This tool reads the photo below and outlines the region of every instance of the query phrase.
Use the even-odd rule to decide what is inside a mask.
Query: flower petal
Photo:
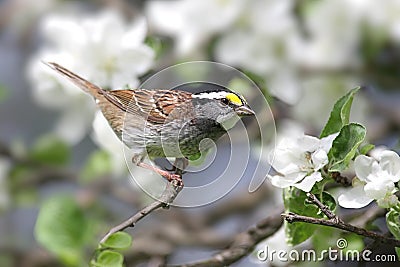
[[[321,149],[328,153],[332,146],[332,144],[334,140],[339,134],[340,133],[336,133],[325,137],[320,140],[320,145]]]
[[[393,182],[398,182],[400,179],[400,156],[396,153],[393,151],[383,151],[380,155],[380,161],[381,169],[388,172],[388,174],[392,176],[393,178]]]
[[[317,150],[319,146],[320,140],[317,138],[313,136],[304,135],[304,136],[298,139],[298,146],[302,148],[303,150],[304,151],[313,152]]]
[[[360,155],[355,159],[354,166],[357,177],[362,181],[369,181],[368,178],[368,177],[372,172],[372,167],[374,160],[373,158],[365,156],[366,155]]]
[[[294,184],[295,187],[305,192],[309,192],[317,181],[321,181],[322,179],[322,177],[320,173],[319,172],[315,172],[308,176],[307,176],[299,183]]]
[[[312,157],[312,161],[315,167],[314,168],[315,170],[319,170],[320,169],[325,165],[328,163],[328,157],[327,153],[323,150],[322,149],[318,149],[318,150],[314,152],[311,156]]]
[[[284,177],[280,175],[273,175],[275,176],[268,175],[268,177],[270,180],[272,185],[276,187],[283,188],[285,188],[293,185],[295,183],[291,180],[288,180]]]
[[[338,201],[339,205],[345,208],[361,208],[367,206],[373,199],[367,196],[366,195],[364,191],[364,187],[361,185],[354,187],[342,194],[338,197]]]
[[[378,200],[385,197],[385,196],[389,195],[394,191],[395,187],[394,183],[392,181],[388,180],[377,180],[367,183],[364,187],[365,194],[369,197]]]

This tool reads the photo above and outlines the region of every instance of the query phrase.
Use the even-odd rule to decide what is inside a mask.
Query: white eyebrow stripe
[[[218,92],[202,93],[195,95],[197,94],[191,96],[194,98],[209,99],[221,99],[226,97],[229,92],[219,91],[221,92]]]

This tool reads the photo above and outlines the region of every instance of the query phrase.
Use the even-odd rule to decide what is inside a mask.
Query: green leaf
[[[370,151],[375,148],[375,145],[371,144],[366,144],[360,148],[360,153],[361,155],[365,155]]]
[[[335,133],[339,132],[343,126],[348,124],[349,122],[351,106],[353,101],[354,94],[361,88],[358,87],[351,90],[344,96],[337,101],[334,106],[327,123],[321,133],[320,138],[322,138]]]
[[[82,262],[84,247],[88,241],[89,228],[83,212],[73,198],[65,196],[57,196],[49,199],[43,204],[39,212],[35,227],[35,236],[38,242],[57,256],[64,263],[71,266],[75,266]]]
[[[301,215],[317,218],[321,218],[326,217],[324,213],[314,204],[309,202],[308,198],[305,192],[294,187],[290,187],[285,189],[284,190],[284,204],[286,213],[291,212]],[[306,223],[300,222],[289,223],[285,222],[285,229],[287,241],[288,244],[293,246],[301,243],[306,240],[313,235],[315,231],[320,227],[316,225],[311,225]],[[333,196],[328,193],[329,192],[319,192],[323,189],[314,189],[313,192],[324,205],[326,205],[333,212],[336,208],[336,202]]]
[[[318,215],[319,209],[314,205],[305,205],[306,200],[307,198],[306,193],[294,187],[290,187],[283,190],[284,197],[284,204],[286,213],[291,212],[301,215],[313,217],[317,218],[318,217],[322,217]],[[285,221],[285,226],[286,240],[288,244],[293,246],[299,244],[303,242],[313,235],[314,232],[317,227],[316,225],[312,225],[305,223],[299,222],[289,223]]]
[[[336,171],[339,172],[347,168],[350,162],[355,155],[360,144],[364,141],[366,134],[366,130],[364,126],[354,123],[350,123],[352,124],[345,125],[340,131],[339,135],[336,137],[328,154],[329,162],[329,171],[332,172]]]
[[[321,202],[329,208],[329,210],[334,211],[335,211],[337,205],[336,202],[335,198],[329,193],[325,191],[323,192],[322,193],[322,200],[320,199]]]
[[[92,153],[87,160],[84,167],[83,168],[80,173],[79,177],[82,182],[89,182],[104,175],[108,174],[111,172],[112,168],[109,154],[106,152],[101,150],[97,150]]]
[[[390,209],[388,213],[386,215],[386,223],[388,227],[389,230],[397,240],[400,240],[400,213],[393,209]],[[400,248],[397,248],[396,246],[396,253],[398,257],[399,261],[400,259]]]
[[[108,239],[103,243],[100,244],[102,245],[100,246],[114,249],[118,249],[122,250],[130,248],[132,244],[132,239],[130,235],[124,232],[117,232],[108,237]]]
[[[56,137],[50,135],[46,135],[37,140],[32,149],[30,156],[31,159],[37,162],[45,164],[58,165],[62,165],[68,162],[70,155],[70,150],[68,146],[63,141]]]
[[[326,191],[321,192],[322,189],[321,189],[314,187],[313,188],[311,192],[312,193],[318,198],[320,202],[329,208],[329,210],[334,211],[335,211],[337,205],[336,202],[335,198],[328,192]],[[315,204],[310,201],[306,198],[305,202],[304,200],[304,205],[308,207],[316,207]],[[319,209],[318,210],[317,214],[319,218],[320,217],[324,217],[325,216],[323,212]]]
[[[114,251],[107,250],[100,252],[100,253],[97,258],[96,261],[91,261],[91,265],[93,266],[100,267],[122,267],[123,265],[123,261],[124,259],[122,254]]]
[[[386,214],[386,221],[388,228],[395,238],[400,240],[400,214],[396,210],[392,209]]]

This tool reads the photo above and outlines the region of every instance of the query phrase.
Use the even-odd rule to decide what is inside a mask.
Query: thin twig
[[[100,243],[104,243],[108,238],[111,235],[117,232],[122,231],[129,227],[135,227],[136,223],[148,215],[153,211],[160,208],[164,208],[171,204],[183,187],[177,186],[174,179],[174,181],[168,182],[166,187],[161,196],[160,199],[152,203],[141,210],[120,224],[110,229],[108,233],[101,239]]]
[[[303,222],[328,226],[340,229],[358,234],[375,240],[376,241],[393,245],[400,248],[400,240],[376,233],[344,222],[333,212],[325,205],[312,193],[307,193],[308,199],[318,207],[329,219],[329,220],[318,218],[309,217],[296,214],[291,212],[287,214],[282,214],[286,221],[290,223],[297,222]]]
[[[215,255],[211,258],[192,263],[181,265],[177,265],[177,267],[217,267],[228,266],[246,256],[252,252],[257,244],[266,238],[276,233],[281,226],[283,222],[279,215],[275,215],[268,217],[261,221],[255,226],[250,228],[246,231],[241,233],[236,236],[230,247],[222,251]]]
[[[387,237],[383,235],[361,228],[355,226],[344,222],[340,220],[338,222],[335,218],[326,220],[327,219],[309,217],[296,214],[291,212],[289,213],[280,215],[289,223],[302,222],[308,223],[327,226],[339,229],[357,234],[363,236],[376,240],[381,240],[382,243],[386,243],[393,246],[400,247],[400,240],[393,238]]]
[[[317,205],[320,210],[330,219],[334,219],[338,221],[340,221],[340,219],[325,205],[313,194],[312,193],[308,193],[306,194],[310,201],[316,205]]]

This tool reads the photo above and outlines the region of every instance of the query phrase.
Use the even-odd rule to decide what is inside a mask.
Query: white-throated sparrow
[[[131,90],[105,90],[55,63],[45,63],[50,67],[69,79],[84,91],[94,97],[103,114],[116,134],[133,152],[132,161],[139,166],[153,170],[169,180],[177,180],[181,186],[182,181],[180,176],[142,162],[147,154],[150,158],[165,157],[174,157],[178,159],[184,159],[200,153],[199,146],[201,141],[206,138],[217,140],[243,116],[254,115],[253,111],[242,96],[225,88],[217,90],[192,93],[180,90],[147,90],[143,89]]]

